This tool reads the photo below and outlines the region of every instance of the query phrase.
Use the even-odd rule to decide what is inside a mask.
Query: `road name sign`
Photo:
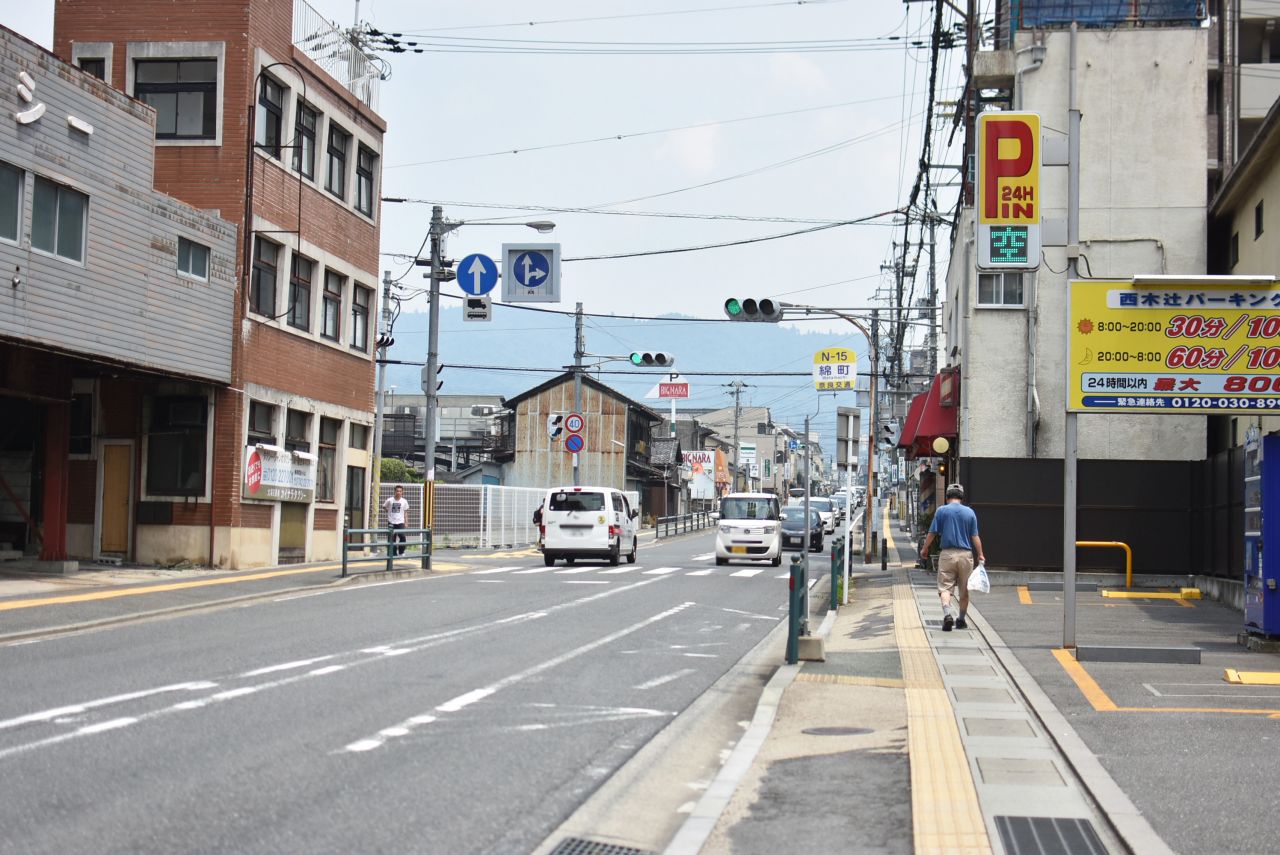
[[[847,348],[828,348],[815,352],[813,360],[813,380],[816,391],[828,391],[854,390],[856,381],[856,352]]]
[[[978,117],[977,172],[977,219],[978,267],[987,270],[1030,270],[1040,267],[1041,239],[1041,126],[1039,113],[983,112]]]
[[[560,302],[560,244],[503,244],[502,251],[504,274],[501,278],[503,300],[507,302]]]
[[[1207,281],[1205,277],[1181,282],[1176,275],[1149,279],[1139,285],[1130,281],[1076,280],[1069,283],[1068,411],[1179,414],[1280,413],[1280,283],[1264,283],[1254,279]]]
[[[464,293],[474,296],[481,296],[487,294],[496,286],[498,279],[498,268],[493,259],[483,254],[476,253],[464,257],[457,267],[457,283]]]

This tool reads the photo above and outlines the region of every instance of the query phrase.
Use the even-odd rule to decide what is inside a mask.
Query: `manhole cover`
[[[825,736],[858,735],[872,733],[874,729],[859,727],[848,727],[835,726],[831,727],[822,727],[808,728],[802,731],[804,734],[811,735]]]

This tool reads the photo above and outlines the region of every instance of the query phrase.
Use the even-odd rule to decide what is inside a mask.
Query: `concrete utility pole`
[[[378,373],[375,403],[375,417],[372,458],[372,471],[369,484],[369,500],[366,504],[364,518],[360,527],[370,528],[370,516],[377,504],[380,486],[380,467],[385,404],[384,395],[386,372],[386,363],[390,341],[392,311],[390,307],[390,299],[392,282],[389,271],[384,271],[381,311],[381,322],[378,329],[379,346],[378,351]]]
[[[425,427],[426,473],[427,489],[433,492],[435,476],[435,442],[437,426],[438,381],[437,376],[439,369],[438,363],[440,296],[440,282],[442,275],[442,245],[445,227],[442,206],[433,206],[429,232],[430,252],[429,318],[427,359],[422,378],[422,388],[426,398]]]
[[[734,389],[733,393],[735,400],[734,423],[734,447],[732,491],[738,491],[739,453],[740,409],[740,398],[742,390],[746,385],[740,381],[735,381],[727,385]]]
[[[933,210],[928,214],[927,219],[929,231],[929,263],[927,280],[928,284],[928,305],[930,312],[928,332],[926,337],[929,362],[929,372],[931,379],[937,372],[937,293],[935,272],[936,228],[938,216],[936,208],[936,199],[933,199]]]
[[[877,403],[879,364],[879,311],[873,308],[872,315],[870,342],[872,364],[869,379],[869,430],[866,502],[864,524],[864,561],[869,561],[874,551],[875,545],[872,529],[873,525],[873,510],[876,499],[876,459],[878,436],[878,407]]]
[[[575,306],[575,339],[574,362],[574,412],[581,414],[582,410],[582,375],[585,352],[585,344],[583,328],[583,304],[579,301]],[[573,486],[580,486],[579,453],[575,452],[572,456],[573,478]]]

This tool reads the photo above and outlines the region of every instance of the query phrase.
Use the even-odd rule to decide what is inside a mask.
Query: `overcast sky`
[[[758,238],[807,228],[814,224],[506,210],[474,206],[478,203],[824,221],[857,219],[903,206],[916,174],[928,82],[932,4],[897,0],[810,0],[802,4],[751,0],[559,0],[451,3],[412,0],[364,0],[358,14],[376,28],[431,46],[426,54],[385,54],[392,75],[381,84],[379,112],[387,119],[383,195],[443,202],[448,218],[473,220],[512,216],[554,220],[559,228],[547,237],[519,227],[463,227],[449,239],[449,256],[481,251],[496,257],[503,241],[549,240],[561,243],[564,258],[644,252]],[[563,310],[581,300],[588,312],[646,316],[668,312],[719,318],[728,296],[769,296],[822,306],[868,306],[877,292],[888,295],[890,279],[882,271],[903,231],[886,216],[871,223],[721,249],[563,264]],[[383,204],[382,266],[398,276],[407,265],[392,254],[414,254],[423,241],[431,206]],[[8,4],[4,24],[46,46],[51,43],[53,0]],[[954,101],[964,59],[961,48],[942,52],[938,100]],[[357,9],[352,0],[311,0],[321,14],[349,27]],[[798,49],[784,53],[731,53],[726,43],[797,42]],[[851,344],[848,325],[825,323],[834,344]],[[500,38],[539,53],[490,52]],[[939,190],[939,208],[950,211],[955,189]],[[958,152],[935,152],[934,162],[957,163]],[[618,344],[644,349],[611,325]],[[691,53],[692,43],[714,43],[714,52]],[[945,259],[949,234],[939,231],[939,258]],[[939,171],[934,180],[954,182],[955,173]],[[416,271],[403,284],[424,284]]]

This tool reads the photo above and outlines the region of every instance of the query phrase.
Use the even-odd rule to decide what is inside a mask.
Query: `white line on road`
[[[701,569],[703,570],[691,571],[685,575],[692,576],[706,576],[711,575],[715,572],[714,569]]]
[[[79,729],[77,733],[83,735],[90,735],[120,728],[125,727],[137,722],[138,718],[124,717],[103,722],[85,726]]]
[[[484,575],[502,573],[520,569],[520,565],[501,567],[473,571],[471,575]]]
[[[474,690],[437,706],[435,709],[440,712],[455,712],[469,705],[485,698],[495,693],[498,689],[490,687]]]
[[[605,585],[609,584],[609,580],[563,580],[563,584],[594,585]]]
[[[690,560],[695,561],[699,561],[710,560],[714,558],[716,553],[713,552],[692,556]]]
[[[239,676],[244,678],[259,676],[270,673],[301,668],[320,662],[332,659],[334,655],[328,655],[309,659],[290,662],[264,667],[246,672]]]
[[[620,567],[602,571],[600,575],[618,575],[633,572],[643,568],[631,566],[629,567]]]
[[[550,572],[555,568],[551,567],[539,567],[535,568],[515,571],[512,575],[522,575],[542,573]]]
[[[763,567],[751,567],[729,574],[734,577],[753,577],[765,571]]]
[[[579,567],[571,567],[561,570],[555,571],[556,575],[570,575],[586,573],[595,571],[599,569],[598,567],[590,566],[581,566]]]
[[[344,670],[348,667],[344,665],[329,665],[309,672],[309,676],[322,676]]]
[[[688,675],[697,673],[696,669],[688,668],[690,669],[682,669],[676,672],[644,682],[633,687],[636,690],[645,690],[657,687],[681,678]]]
[[[217,687],[216,683],[201,681],[176,684],[103,698],[29,714],[12,719],[0,721],[0,730],[26,724],[47,721],[67,715],[79,714],[96,708],[143,698],[163,693],[182,691],[198,691]]]
[[[764,615],[726,607],[721,607],[721,610],[727,612],[763,620],[776,621],[778,617],[772,616]]]
[[[680,571],[683,568],[679,567],[659,567],[644,571],[643,575],[664,575]]]

